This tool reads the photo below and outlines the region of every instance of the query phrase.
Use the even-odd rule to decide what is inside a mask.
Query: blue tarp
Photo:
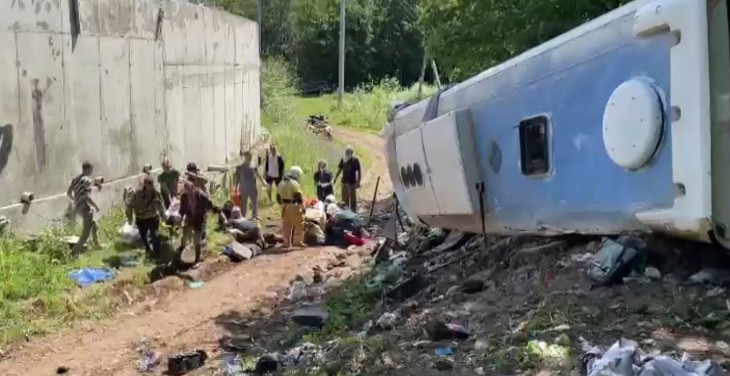
[[[114,278],[116,274],[114,270],[109,269],[105,268],[84,268],[69,272],[68,277],[73,280],[81,287],[85,287],[95,283],[110,280]]]

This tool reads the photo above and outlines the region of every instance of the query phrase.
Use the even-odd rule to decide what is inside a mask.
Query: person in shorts
[[[267,195],[270,202],[272,199],[272,187],[280,184],[284,176],[285,164],[283,157],[279,154],[275,145],[271,144],[265,160],[265,164],[264,166],[265,170],[264,177],[266,184]]]

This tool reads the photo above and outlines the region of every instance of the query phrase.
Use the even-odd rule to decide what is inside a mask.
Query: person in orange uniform
[[[291,248],[292,245],[299,247],[304,247],[303,238],[304,232],[303,199],[303,195],[299,181],[303,173],[302,169],[297,166],[293,166],[288,172],[286,176],[277,187],[277,201],[282,207],[282,226],[283,236],[285,240],[284,244],[286,248]]]

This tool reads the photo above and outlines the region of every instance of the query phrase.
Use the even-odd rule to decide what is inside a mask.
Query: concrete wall
[[[133,183],[145,163],[158,167],[162,157],[169,156],[181,170],[188,161],[194,161],[201,167],[215,163],[224,163],[255,141],[260,125],[259,94],[259,61],[255,22],[185,2],[145,0],[2,0],[0,4],[0,170],[0,216],[7,216],[16,228],[36,230],[48,224],[49,219],[61,218],[69,203],[64,194],[71,178],[80,172],[80,164],[86,159],[95,165],[95,175],[104,176],[107,183],[95,198],[106,208],[119,203],[123,187]],[[19,204],[23,191],[34,191],[37,200],[27,208]],[[79,32],[75,34],[73,10],[77,2]],[[164,11],[158,32],[158,16]]]

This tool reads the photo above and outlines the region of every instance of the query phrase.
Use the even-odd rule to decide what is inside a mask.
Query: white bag
[[[139,243],[141,240],[139,232],[136,226],[126,223],[120,228],[119,232],[121,236],[123,244],[132,245]]]

